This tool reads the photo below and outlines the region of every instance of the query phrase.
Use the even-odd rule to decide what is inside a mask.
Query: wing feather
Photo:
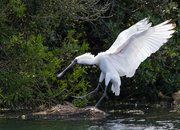
[[[173,33],[175,32],[175,31],[171,29],[175,28],[175,24],[167,24],[171,21],[169,20],[166,21],[153,27],[149,27],[148,29],[143,31],[139,33],[135,33],[128,38],[125,42],[118,47],[116,44],[116,51],[114,48],[114,51],[109,51],[112,53],[109,53],[111,61],[111,62],[114,66],[118,72],[120,76],[122,76],[126,75],[126,77],[132,77],[140,64],[142,62],[153,53],[155,53],[163,44],[167,42],[167,39],[171,38]],[[141,25],[148,25],[146,21]]]
[[[149,22],[149,17],[146,18],[138,22],[132,26],[120,33],[117,38],[113,44],[106,52],[110,53],[114,52],[117,48],[123,45],[125,41],[127,41],[132,35],[140,33],[148,29],[151,25],[152,24],[147,22]]]

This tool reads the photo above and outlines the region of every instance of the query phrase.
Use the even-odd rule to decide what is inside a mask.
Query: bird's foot
[[[86,96],[79,97],[75,96],[71,96],[74,98],[79,99],[86,99],[84,100],[88,101],[86,98]]]

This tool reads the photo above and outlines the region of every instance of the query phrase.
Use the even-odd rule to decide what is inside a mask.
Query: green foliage
[[[121,91],[123,96],[132,98],[127,94],[137,93],[133,96],[140,99],[144,98],[149,101],[154,101],[158,99],[157,94],[160,90],[164,95],[170,95],[174,92],[180,89],[180,83],[179,74],[180,66],[179,57],[180,41],[179,26],[180,22],[179,17],[180,16],[179,1],[158,0],[154,1],[146,0],[145,1],[139,0],[134,1],[126,0],[113,0],[110,5],[108,2],[96,0],[85,0],[77,1],[71,0],[67,2],[66,0],[46,1],[38,0],[34,1],[24,0],[3,0],[0,5],[0,74],[0,107],[37,106],[41,104],[56,104],[67,100],[72,101],[71,96],[82,96],[95,88],[88,85],[96,86],[98,81],[100,71],[97,66],[83,66],[77,65],[58,80],[56,77],[57,73],[61,71],[77,56],[83,53],[89,49],[94,54],[108,49],[114,41],[120,32],[147,16],[151,16],[151,20],[155,25],[162,22],[167,19],[172,19],[177,25],[176,32],[173,36],[159,51],[143,62],[133,78],[123,78],[122,81]],[[86,104],[87,100],[72,100],[77,106],[82,106]]]
[[[55,73],[63,66],[68,64],[63,62],[68,59],[68,60],[72,59],[74,52],[75,54],[78,49],[78,53],[82,53],[88,48],[88,44],[84,41],[82,45],[83,46],[79,46],[79,35],[74,38],[75,31],[69,31],[68,35],[65,39],[61,48],[61,49],[55,48],[57,49],[48,52],[48,48],[42,45],[43,39],[40,34],[36,36],[32,35],[28,38],[23,37],[23,34],[19,34],[18,36],[13,36],[8,42],[4,43],[5,48],[4,49],[4,58],[1,62],[2,68],[0,69],[1,73],[0,79],[1,81],[1,97],[3,97],[2,101],[4,106],[16,107],[20,105],[21,106],[28,106],[32,104],[34,105],[46,103],[50,103],[49,104],[61,102],[66,99],[70,96],[75,94],[78,90],[80,94],[86,94],[86,86],[88,86],[88,82],[85,82],[85,78],[81,74],[85,73],[84,68],[79,67],[74,70],[73,75],[69,74],[62,80],[57,80]],[[60,59],[55,57],[59,52]],[[55,82],[59,86],[54,86]]]
[[[83,75],[86,73],[85,68],[77,65],[78,66],[74,67],[73,72],[68,73],[68,72],[60,79],[55,81],[58,83],[58,87],[59,87],[63,90],[62,92],[62,96],[63,94],[61,101],[65,100],[66,99],[70,96],[76,95],[78,93],[79,97],[80,95],[82,96],[86,94],[87,92],[87,87],[89,87],[89,83]],[[76,53],[78,55],[84,53],[84,51],[88,49],[88,45],[84,40],[81,45],[82,46],[78,46],[79,42],[80,42],[78,39],[81,38],[81,34],[76,34],[75,31],[76,30],[73,30],[69,31],[67,36],[64,41],[62,47],[60,48],[64,50],[59,53],[62,68],[60,69],[67,67],[73,59],[74,58],[76,58],[72,55]],[[77,102],[79,102],[76,100],[72,101],[78,106],[82,106],[82,104],[78,104]],[[81,102],[85,105],[88,102],[83,101],[85,102]],[[72,37],[75,35],[77,36],[74,36],[78,38],[76,39]]]
[[[179,36],[179,29],[178,24],[177,22],[176,33],[174,33],[172,38],[155,54],[154,54],[149,58],[145,61],[144,61],[140,67],[137,72],[136,79],[138,80],[139,84],[136,84],[139,96],[143,94],[148,95],[148,100],[151,101],[156,101],[158,98],[158,92],[162,92],[163,94],[171,96],[172,93],[177,91],[180,89],[179,68],[179,51],[180,47]],[[176,2],[172,2],[164,1],[166,3],[162,3],[163,6],[156,8],[157,9],[153,8],[155,10],[153,11],[147,11],[149,15],[152,19],[154,24],[157,24],[163,21],[161,19],[167,20],[165,19],[176,19],[179,15],[179,9],[177,8],[177,4]],[[145,14],[141,12],[137,12],[137,14],[141,16],[145,16]]]
[[[85,73],[85,69],[79,66],[74,69],[72,74],[67,74],[64,78],[60,79],[56,78],[57,71],[61,70],[68,65],[71,60],[77,55],[84,53],[88,48],[88,44],[84,38],[82,37],[85,33],[78,32],[74,29],[69,29],[64,37],[56,32],[60,26],[60,22],[57,22],[59,15],[55,14],[57,16],[49,19],[38,17],[42,10],[37,10],[39,11],[31,10],[30,4],[23,2],[19,0],[13,0],[11,1],[2,3],[0,13],[2,15],[0,23],[3,26],[0,26],[0,36],[2,40],[0,42],[0,53],[1,57],[0,64],[1,65],[0,72],[1,73],[0,78],[1,83],[0,86],[0,104],[2,107],[6,107],[37,106],[41,104],[46,104],[50,105],[59,103],[65,100],[68,100],[70,96],[75,95],[78,91],[79,95],[85,94],[88,86],[88,83],[82,75]],[[44,15],[50,16],[52,12],[49,10],[51,12],[44,12]],[[44,3],[44,6],[41,6],[41,8],[47,8],[47,3]],[[36,6],[38,9],[38,5],[33,5],[31,2],[31,5]],[[68,26],[74,27],[74,24]]]

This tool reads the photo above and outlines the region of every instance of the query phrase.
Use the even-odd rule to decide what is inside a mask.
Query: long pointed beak
[[[73,60],[71,64],[59,74],[57,75],[58,79],[59,77],[63,76],[64,73],[70,68],[74,65],[77,64],[77,59],[76,59],[74,60]]]

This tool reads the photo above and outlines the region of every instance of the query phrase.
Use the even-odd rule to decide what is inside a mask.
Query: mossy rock
[[[57,104],[57,105],[52,107],[49,109],[43,106],[40,106],[37,110],[36,112],[30,114],[24,115],[22,115],[23,120],[24,119],[35,118],[103,118],[109,115],[105,112],[97,108],[93,107],[88,107],[82,108],[76,107],[72,104],[68,102],[64,102],[64,104]]]

